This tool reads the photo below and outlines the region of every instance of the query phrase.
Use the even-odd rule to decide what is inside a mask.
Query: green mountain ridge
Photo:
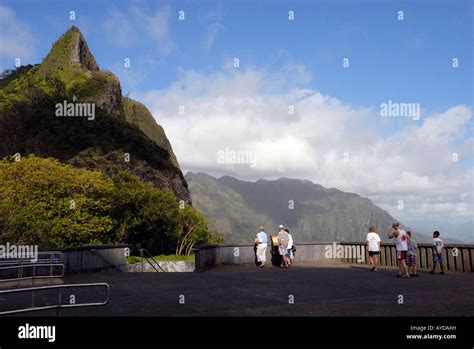
[[[207,217],[212,227],[222,233],[227,243],[251,243],[259,226],[263,225],[268,233],[275,234],[279,223],[288,226],[296,240],[301,242],[322,241],[365,241],[368,226],[375,225],[383,241],[388,241],[387,230],[396,219],[387,212],[374,204],[368,199],[353,193],[347,193],[333,188],[329,189],[308,180],[281,178],[277,180],[259,180],[255,182],[247,182],[228,176],[216,178],[206,174],[188,172],[186,176],[194,206]],[[429,242],[431,237],[416,233],[416,241],[421,242]]]
[[[18,153],[22,155],[33,154],[44,157],[53,157],[76,166],[92,169],[100,169],[109,174],[115,174],[124,168],[139,176],[141,180],[153,182],[157,187],[172,190],[178,198],[191,202],[186,181],[179,167],[178,162],[164,131],[144,105],[122,95],[119,79],[111,72],[100,69],[79,29],[73,26],[59,38],[41,64],[19,68],[15,71],[2,74],[0,85],[0,157]],[[95,116],[92,121],[84,117],[57,117],[55,113],[58,103],[93,103],[95,107]]]
[[[131,123],[138,126],[150,139],[169,152],[172,163],[177,167],[179,167],[177,159],[173,151],[170,143],[166,136],[163,128],[158,124],[156,122],[149,110],[141,103],[127,97],[123,97],[122,101],[124,107],[126,120]]]

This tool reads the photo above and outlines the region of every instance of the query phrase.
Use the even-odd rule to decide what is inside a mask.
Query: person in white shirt
[[[373,271],[377,271],[377,266],[379,263],[380,246],[381,240],[379,235],[377,234],[375,226],[371,226],[367,235],[366,240],[369,257],[369,264],[372,265],[371,269],[369,270]]]
[[[278,236],[278,245],[279,253],[281,257],[281,263],[280,267],[283,268],[288,268],[289,266],[287,255],[287,248],[289,240],[289,234],[284,230],[284,226],[280,224],[278,228],[279,229]]]
[[[289,231],[289,229],[285,229],[285,230],[288,234],[289,235],[289,239],[288,243],[287,252],[286,256],[288,260],[288,265],[290,266],[292,263],[292,250],[294,242],[292,236]]]
[[[266,254],[268,238],[267,234],[265,232],[263,227],[260,227],[259,232],[256,236],[255,242],[256,246],[256,255],[259,266],[263,268],[266,264]]]
[[[404,278],[410,278],[406,262],[408,246],[407,243],[407,236],[406,231],[400,228],[400,224],[397,222],[395,222],[389,232],[388,235],[389,239],[396,238],[396,245],[397,257],[399,268],[399,277]]]
[[[440,274],[442,275],[444,274],[443,265],[443,259],[444,245],[443,241],[440,237],[440,235],[439,231],[435,231],[434,233],[433,231],[433,268],[431,272],[430,273],[435,275],[435,271],[438,263],[440,267]]]

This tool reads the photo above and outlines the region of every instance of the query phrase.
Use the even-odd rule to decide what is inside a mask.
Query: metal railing
[[[0,283],[4,282],[13,281],[18,281],[31,279],[32,280],[45,278],[60,278],[64,277],[64,264],[48,263],[38,263],[36,264],[28,264],[18,265],[14,266],[0,267],[0,271],[5,270],[9,270],[18,269],[17,276],[12,278],[1,278]],[[37,275],[36,271],[38,267],[49,267],[49,275]],[[32,267],[32,276],[23,276],[23,269]],[[53,269],[58,267],[61,268],[61,274],[57,275],[53,275]]]
[[[156,272],[160,272],[156,267],[157,265],[161,272],[166,272],[146,249],[140,249],[141,263],[141,268],[143,273],[144,269],[144,260],[151,265]],[[154,262],[152,263],[151,261],[150,263],[150,259]]]
[[[0,296],[8,294],[17,293],[31,292],[34,294],[39,291],[57,289],[58,293],[57,297],[58,303],[53,305],[39,306],[34,306],[34,299],[31,307],[12,310],[0,311],[0,315],[16,314],[19,313],[44,310],[57,309],[57,315],[60,316],[61,309],[68,308],[82,307],[101,306],[105,305],[109,302],[110,290],[109,284],[105,283],[90,283],[86,284],[79,284],[61,285],[45,286],[26,288],[10,290],[0,291]],[[106,291],[106,296],[104,301],[100,302],[66,304],[62,304],[62,293],[63,289],[76,288],[84,288],[86,287],[105,287]]]
[[[34,283],[34,278],[45,278],[64,277],[63,253],[59,251],[41,251],[43,252],[38,252],[37,257],[40,257],[33,261],[29,258],[0,259],[0,273],[2,269],[3,270],[18,269],[17,277],[13,279],[20,281],[27,279],[32,279]],[[49,275],[37,276],[36,273],[36,267],[49,267],[50,268]],[[23,275],[23,270],[26,268],[33,268],[33,276],[25,277]],[[56,266],[60,266],[62,269],[61,276],[53,275],[53,270]],[[12,279],[0,279],[0,282],[12,281]],[[41,256],[46,256],[42,258]]]
[[[31,258],[16,258],[12,259],[8,258],[8,259],[4,258],[0,259],[0,266],[7,265],[25,264],[42,263],[63,263],[63,253],[60,251],[42,251],[37,253],[38,258],[34,261],[31,260]],[[41,256],[46,256],[42,259]]]
[[[443,268],[448,271],[465,272],[474,272],[474,245],[470,244],[445,244],[444,247]],[[432,244],[420,243],[419,242],[416,254],[417,264],[417,269],[431,270],[433,267],[433,256],[434,248]],[[391,243],[382,243],[380,247],[380,265],[387,266],[396,267],[398,266],[397,255],[395,244]],[[365,247],[365,243],[349,242],[343,242],[340,244],[362,247],[365,251],[365,258],[364,263],[368,263],[368,253]],[[361,263],[356,261],[356,258],[349,258],[344,261],[350,263]]]

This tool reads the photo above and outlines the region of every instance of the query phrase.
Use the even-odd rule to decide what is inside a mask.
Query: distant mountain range
[[[208,217],[213,228],[223,234],[228,243],[249,243],[253,241],[256,230],[262,225],[268,233],[275,233],[279,224],[288,226],[297,241],[365,241],[368,227],[372,225],[376,226],[383,241],[387,241],[387,230],[396,219],[387,212],[374,204],[368,199],[353,193],[348,193],[335,189],[328,189],[307,180],[281,178],[277,180],[259,180],[255,182],[248,182],[227,176],[216,178],[206,174],[189,172],[185,175],[190,191],[193,205]],[[417,242],[427,242],[431,240],[429,236],[417,234]]]
[[[40,64],[21,67],[12,71],[3,72],[0,83],[0,157],[16,154],[24,155],[33,154],[43,157],[53,157],[70,164],[91,169],[99,169],[110,175],[126,169],[139,176],[141,180],[153,182],[157,187],[172,190],[178,198],[190,201],[188,187],[162,126],[158,125],[151,114],[144,105],[122,95],[120,83],[118,79],[112,72],[100,69],[83,36],[77,27],[73,26],[54,43],[49,53]],[[86,107],[89,111],[93,110],[95,115],[81,115]]]
[[[455,239],[462,242],[467,243],[474,243],[474,220],[469,220],[465,222],[461,223],[453,223],[445,222],[437,220],[425,219],[419,219],[415,220],[410,220],[405,223],[411,226],[418,231],[423,233],[430,234],[433,230],[437,230],[441,232],[442,236],[449,239]]]

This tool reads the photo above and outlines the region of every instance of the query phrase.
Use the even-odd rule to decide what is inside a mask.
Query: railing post
[[[469,250],[470,254],[470,258],[471,272],[474,272],[474,248],[470,248]]]
[[[461,248],[457,248],[457,256],[455,257],[456,271],[463,271],[463,263],[462,259]]]
[[[445,271],[449,271],[447,260],[447,250],[445,247],[443,260],[442,264]]]
[[[20,285],[21,275],[22,277],[21,272],[21,258],[19,261],[18,270],[18,274],[17,287],[21,286]]]
[[[36,265],[33,265],[33,272],[32,283],[32,287],[35,287],[35,283],[36,269]],[[34,307],[35,297],[35,292],[33,289],[32,294],[32,307]]]
[[[418,264],[418,269],[426,269],[426,265],[427,263],[426,258],[425,247],[421,246],[418,249],[419,253]]]
[[[62,288],[60,287],[57,289],[59,290],[58,293],[58,301],[57,316],[60,317],[60,313],[62,300]]]
[[[446,254],[447,254],[446,258],[448,263],[448,270],[456,271],[455,270],[455,261],[453,253],[454,253],[453,249],[452,248],[448,248],[447,250],[446,248]]]

